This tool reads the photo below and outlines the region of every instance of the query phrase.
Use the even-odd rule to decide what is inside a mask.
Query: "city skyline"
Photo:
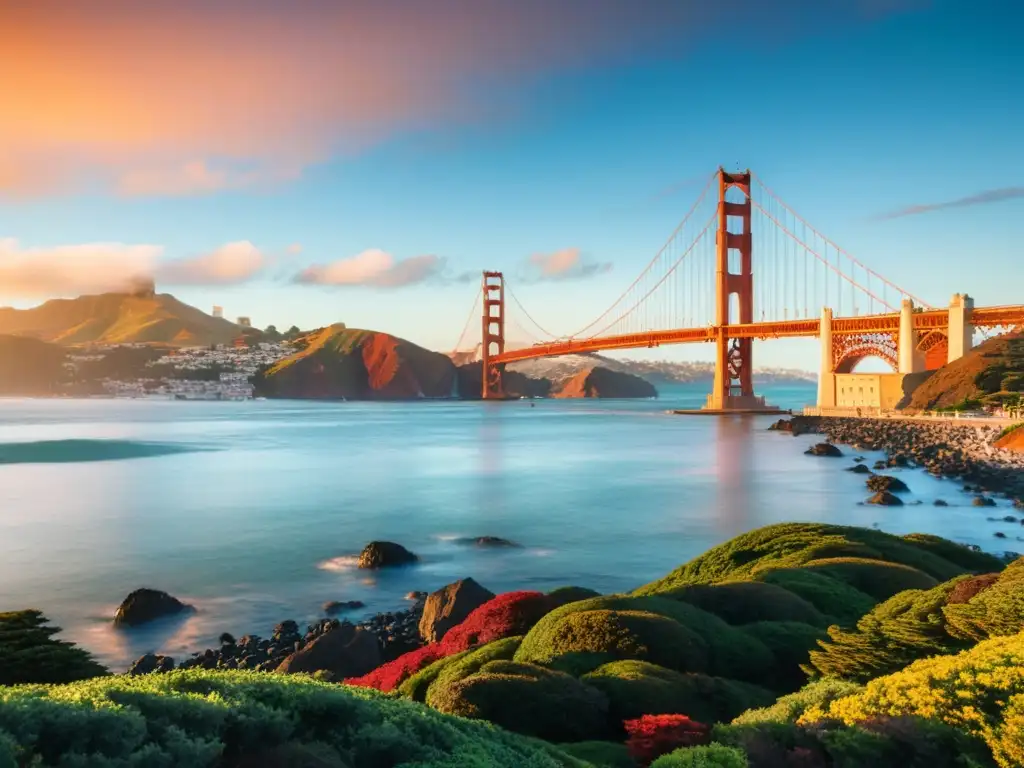
[[[482,269],[503,269],[541,324],[561,334],[600,313],[643,268],[718,166],[752,168],[814,225],[860,259],[940,307],[964,291],[989,305],[1018,301],[1007,274],[1020,269],[1024,154],[1012,132],[1024,109],[1012,96],[1024,88],[1024,60],[1013,38],[1011,18],[1024,16],[1014,4],[861,0],[830,11],[796,0],[767,9],[741,1],[737,19],[692,3],[650,3],[641,11],[624,2],[575,3],[433,2],[398,11],[394,3],[223,4],[215,12],[186,4],[98,2],[86,13],[47,0],[25,10],[0,10],[0,44],[19,53],[1,66],[0,95],[8,106],[0,127],[0,304],[28,307],[49,298],[104,290],[140,273],[155,276],[157,287],[207,311],[219,304],[227,317],[250,316],[257,327],[316,327],[338,322],[385,331],[434,349],[450,350],[465,323]],[[758,346],[757,364],[814,368],[814,342],[777,342]],[[711,350],[701,345],[655,351],[667,359],[708,359]]]

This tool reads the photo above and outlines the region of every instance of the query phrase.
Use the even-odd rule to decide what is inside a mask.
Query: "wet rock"
[[[876,493],[867,500],[868,504],[887,506],[902,506],[903,502],[899,497],[888,491],[883,490]]]
[[[333,627],[286,658],[276,670],[282,673],[313,673],[324,671],[332,673],[336,679],[362,676],[383,663],[379,645],[374,634],[347,622]]]
[[[175,666],[175,662],[173,658],[166,656],[149,653],[136,660],[128,670],[128,674],[134,676],[153,673],[174,671]]]
[[[862,456],[857,456],[852,460],[856,463],[860,463],[865,461],[865,458]]]
[[[141,588],[130,593],[122,602],[118,608],[114,618],[114,626],[129,627],[134,627],[159,618],[178,614],[185,611],[194,609],[163,591],[146,588]]]
[[[793,432],[793,421],[785,419],[781,419],[769,426],[769,431],[777,431],[791,433]]]
[[[235,638],[229,633],[226,632],[221,634],[219,638],[219,642],[221,646],[234,646],[237,644]]]
[[[848,468],[845,470],[856,474],[864,474],[871,475],[872,471],[866,465],[862,464],[856,464]]]
[[[445,586],[429,595],[426,599],[419,625],[420,636],[428,643],[439,641],[450,628],[460,623],[475,609],[496,596],[471,578],[466,578]]]
[[[895,477],[884,475],[873,475],[866,480],[866,484],[869,490],[874,491],[888,491],[893,493],[906,492],[910,490],[903,481]]]
[[[407,565],[417,562],[418,557],[401,545],[393,542],[381,541],[370,542],[362,551],[358,561],[358,567],[362,569],[373,569]]]
[[[1009,515],[1002,517],[1003,522],[1017,522],[1017,518],[1013,516]]]
[[[503,538],[491,536],[483,536],[472,538],[462,538],[457,540],[458,544],[472,546],[482,548],[521,548],[521,545]]]
[[[1002,539],[1006,539],[1006,535],[1002,532],[994,532],[994,537]]]
[[[934,506],[939,507],[947,507],[949,506],[947,502],[945,500],[941,499],[936,499],[934,502]]]
[[[366,606],[362,601],[354,600],[350,601],[327,601],[322,607],[323,612],[329,616],[335,615],[341,612],[349,610],[357,610]]]
[[[1013,505],[1015,509],[1024,509],[1024,499],[1019,498],[1014,500],[1014,504]]]
[[[906,455],[901,453],[894,453],[888,457],[886,464],[890,467],[894,467],[905,468],[910,466],[910,461]]]
[[[883,470],[889,468],[885,461],[878,460],[873,465],[873,470]]]
[[[428,592],[418,591],[412,591],[407,593],[404,597],[405,600],[414,601],[418,601],[425,600],[428,595]]]
[[[972,505],[978,507],[995,507],[996,504],[995,500],[989,497],[979,495],[974,497],[972,501]]]
[[[809,448],[805,453],[806,455],[830,457],[839,457],[843,456],[842,451],[834,445],[830,443],[818,443]]]

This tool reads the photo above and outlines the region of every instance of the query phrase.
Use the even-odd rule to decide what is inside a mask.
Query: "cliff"
[[[568,380],[553,397],[560,398],[654,398],[658,395],[655,387],[647,381],[636,376],[597,366],[580,372]]]
[[[383,333],[347,328],[341,325],[334,325],[303,337],[295,342],[301,349],[253,378],[256,396],[314,399],[402,400],[423,397],[436,398],[453,396],[456,385],[456,368],[446,355],[427,350],[408,341]]]
[[[231,343],[244,329],[224,319],[213,317],[168,295],[140,292],[136,293],[112,293],[53,300],[31,309],[0,308],[0,333],[34,338],[50,342],[69,345],[91,343],[115,344],[128,343],[160,343],[185,346]]]
[[[0,337],[0,395],[33,396],[51,395],[60,391],[67,376],[65,366],[66,352],[58,346],[34,339],[5,335]]]
[[[507,395],[514,397],[524,397],[545,398],[551,396],[552,382],[543,378],[533,378],[507,368],[504,375],[504,386]],[[482,388],[482,365],[479,361],[458,367],[458,395],[464,399],[480,399]]]
[[[1018,331],[990,339],[977,346],[961,358],[939,368],[914,391],[905,410],[910,413],[964,405],[977,407],[999,404],[1004,397],[1018,395],[1024,388],[1024,334]]]

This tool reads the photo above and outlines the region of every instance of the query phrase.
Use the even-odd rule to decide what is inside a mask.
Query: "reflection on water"
[[[401,609],[406,592],[432,589],[469,575],[493,591],[578,584],[606,592],[633,589],[744,529],[786,520],[818,520],[881,527],[895,532],[928,531],[991,548],[1017,546],[1018,531],[987,520],[956,486],[909,470],[902,474],[923,505],[883,510],[859,505],[867,495],[863,478],[844,471],[849,462],[802,456],[813,439],[766,432],[772,417],[667,416],[666,409],[699,406],[706,388],[695,385],[660,401],[387,404],[263,402],[193,403],[130,401],[0,401],[0,447],[43,441],[87,441],[95,452],[115,441],[172,447],[156,456],[106,456],[104,460],[0,465],[0,610],[36,607],[118,670],[146,650],[160,650],[178,656],[215,644],[220,632],[268,634],[280,620],[313,621],[327,600],[362,600],[369,611]],[[116,605],[130,590],[144,586],[166,590],[197,607],[196,613],[173,623],[121,633],[109,625]],[[398,540],[422,558],[414,567],[368,574],[351,567],[363,544],[374,539]],[[771,401],[792,407],[814,398],[813,387],[765,391]],[[522,543],[521,549],[487,550],[458,541],[486,534]],[[930,504],[937,496],[954,505],[941,511]],[[1009,539],[992,539],[1001,526]]]

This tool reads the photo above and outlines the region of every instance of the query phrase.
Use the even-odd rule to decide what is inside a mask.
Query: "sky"
[[[303,0],[38,1],[0,6],[0,305],[33,306],[49,298],[118,289],[136,275],[154,276],[159,289],[208,311],[216,304],[261,326],[317,328],[335,321],[391,333],[448,352],[461,335],[484,269],[503,270],[532,317],[556,334],[569,333],[602,313],[650,260],[718,166],[750,168],[819,230],[871,267],[939,307],[961,291],[985,305],[1024,302],[1024,52],[1017,38],[1024,12],[1017,0],[741,0],[719,5],[687,0]],[[813,341],[759,343],[757,364],[814,369],[818,358]],[[710,360],[711,349],[704,346],[657,349],[647,357]]]

